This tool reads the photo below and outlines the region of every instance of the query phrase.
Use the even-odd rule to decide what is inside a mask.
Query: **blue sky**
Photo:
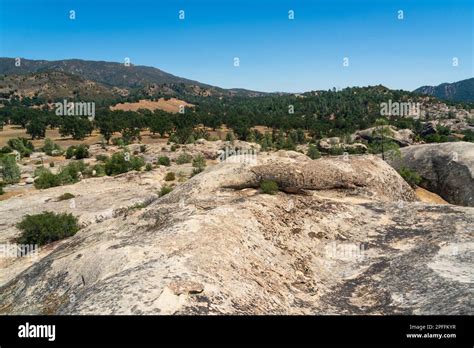
[[[457,81],[473,76],[473,0],[465,0],[204,0],[0,0],[0,56],[52,60],[74,58],[123,62],[125,57],[130,57],[132,64],[153,66],[176,75],[227,88],[237,87],[265,91],[280,91],[293,92],[340,87],[382,84],[388,87],[411,90],[422,85]],[[76,20],[69,20],[69,10],[76,10]],[[288,20],[288,10],[294,10],[295,20]],[[178,14],[180,10],[185,10],[185,20],[179,20]],[[240,58],[240,67],[234,67],[234,57]],[[349,67],[343,67],[343,57],[349,58]],[[404,20],[398,20],[398,10],[403,10]],[[458,57],[459,65],[453,68],[453,57]]]

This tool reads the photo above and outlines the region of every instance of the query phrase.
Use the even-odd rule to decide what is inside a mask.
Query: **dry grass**
[[[438,195],[422,188],[421,187],[417,187],[415,191],[416,195],[421,201],[426,203],[443,204],[450,204]]]
[[[161,97],[158,101],[144,100],[140,100],[139,102],[131,103],[126,103],[118,104],[109,108],[112,110],[137,111],[140,109],[147,109],[152,110],[159,109],[168,112],[175,113],[179,112],[180,105],[184,105],[186,107],[193,107],[194,105],[178,99],[174,98],[167,100]]]

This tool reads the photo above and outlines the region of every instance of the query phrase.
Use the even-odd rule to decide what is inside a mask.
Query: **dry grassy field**
[[[178,99],[174,98],[167,100],[161,97],[158,101],[144,100],[140,100],[139,102],[131,103],[123,103],[110,107],[111,110],[136,111],[140,109],[147,109],[152,110],[159,109],[168,112],[175,113],[179,112],[180,105],[184,105],[186,107],[193,107],[194,105]]]

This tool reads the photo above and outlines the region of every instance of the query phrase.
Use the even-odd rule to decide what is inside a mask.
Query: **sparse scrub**
[[[260,187],[263,192],[264,193],[273,195],[277,193],[279,189],[277,183],[273,181],[268,180],[264,180],[263,182],[262,180]]]
[[[307,155],[309,157],[314,160],[319,158],[321,157],[321,153],[318,150],[315,145],[310,144],[308,148]]]
[[[96,154],[96,160],[99,161],[104,162],[108,160],[106,159],[110,158],[106,155],[102,154],[98,154],[97,156]]]
[[[63,194],[58,197],[58,201],[62,201],[71,199],[75,197],[76,196],[68,192],[67,192]]]
[[[158,158],[158,163],[159,165],[170,166],[170,164],[171,162],[169,157],[165,156],[162,156]]]
[[[165,185],[161,188],[159,195],[161,197],[171,192],[174,189],[171,186]]]
[[[168,172],[165,177],[165,181],[174,181],[175,179],[175,173],[173,172]]]
[[[415,188],[422,180],[421,176],[415,171],[410,169],[406,167],[402,167],[398,172],[403,179],[413,188]]]
[[[194,175],[199,173],[203,171],[206,166],[206,162],[204,157],[202,154],[198,154],[193,160],[192,164],[194,168],[193,173]]]
[[[54,143],[50,138],[46,138],[44,143],[43,150],[48,156],[58,156],[62,154],[63,152],[60,146],[59,145]]]
[[[86,167],[82,161],[73,161],[66,166],[61,168],[59,174],[54,174],[48,169],[42,166],[35,170],[35,176],[38,176],[33,185],[38,189],[45,189],[58,186],[75,183],[79,181],[80,174],[79,173],[84,171]]]
[[[101,177],[106,175],[105,169],[105,165],[103,164],[97,164],[92,167],[93,171],[95,171],[95,176],[97,177]]]
[[[184,152],[180,154],[176,160],[176,163],[179,165],[187,163],[190,163],[192,160],[193,159],[191,155],[187,153]]]

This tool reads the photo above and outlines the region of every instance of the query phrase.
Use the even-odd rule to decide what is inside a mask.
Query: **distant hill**
[[[14,75],[24,75],[51,72],[62,72],[82,77],[83,79],[92,81],[110,87],[124,88],[129,90],[134,89],[143,89],[144,93],[151,93],[160,92],[166,94],[182,93],[196,95],[233,95],[250,96],[263,95],[264,93],[240,89],[224,89],[173,75],[153,67],[132,65],[126,66],[122,63],[99,61],[91,61],[75,59],[53,61],[21,59],[21,66],[16,67],[14,58],[0,58],[0,74],[9,76]]]
[[[33,99],[41,98],[43,100],[56,100],[64,98],[71,99],[78,99],[93,100],[97,98],[106,99],[113,99],[120,95],[120,90],[115,88],[110,88],[102,84],[93,81],[87,80],[79,76],[59,71],[47,71],[20,75],[14,75],[0,76],[0,98],[11,99],[13,96],[26,97]]]
[[[452,83],[444,83],[437,86],[423,86],[415,90],[414,92],[424,94],[430,95],[436,97],[440,99],[447,100],[465,102],[474,102],[474,78],[468,79]]]

